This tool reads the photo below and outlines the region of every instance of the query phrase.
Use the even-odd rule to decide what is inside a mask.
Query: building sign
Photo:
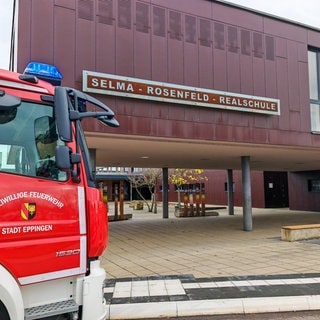
[[[126,77],[83,70],[83,91],[101,94],[111,95],[150,100],[182,104],[205,107],[239,111],[261,113],[273,115],[280,115],[280,103],[279,99],[266,98],[262,97],[246,95],[200,88],[146,80]]]

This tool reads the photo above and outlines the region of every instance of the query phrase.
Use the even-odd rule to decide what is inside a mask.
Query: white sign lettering
[[[261,113],[273,115],[280,115],[280,103],[279,99],[268,98],[213,90],[202,88],[185,86],[146,80],[88,71],[83,71],[83,91],[118,96],[122,96],[132,98],[143,99],[197,106],[249,112]]]

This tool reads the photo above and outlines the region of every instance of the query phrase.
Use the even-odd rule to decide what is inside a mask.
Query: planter
[[[133,209],[136,210],[143,210],[143,201],[134,201],[133,204]]]

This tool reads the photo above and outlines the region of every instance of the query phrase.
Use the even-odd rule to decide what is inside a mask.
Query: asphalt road
[[[228,315],[206,316],[185,317],[171,318],[165,318],[165,320],[320,320],[320,309],[319,311],[297,312],[272,313],[261,314],[239,315]],[[154,319],[143,319],[146,320],[156,320]]]

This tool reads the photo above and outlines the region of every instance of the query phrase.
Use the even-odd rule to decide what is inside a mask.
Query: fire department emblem
[[[36,214],[36,203],[23,203],[21,207],[21,217],[25,220],[30,220],[34,218]]]

